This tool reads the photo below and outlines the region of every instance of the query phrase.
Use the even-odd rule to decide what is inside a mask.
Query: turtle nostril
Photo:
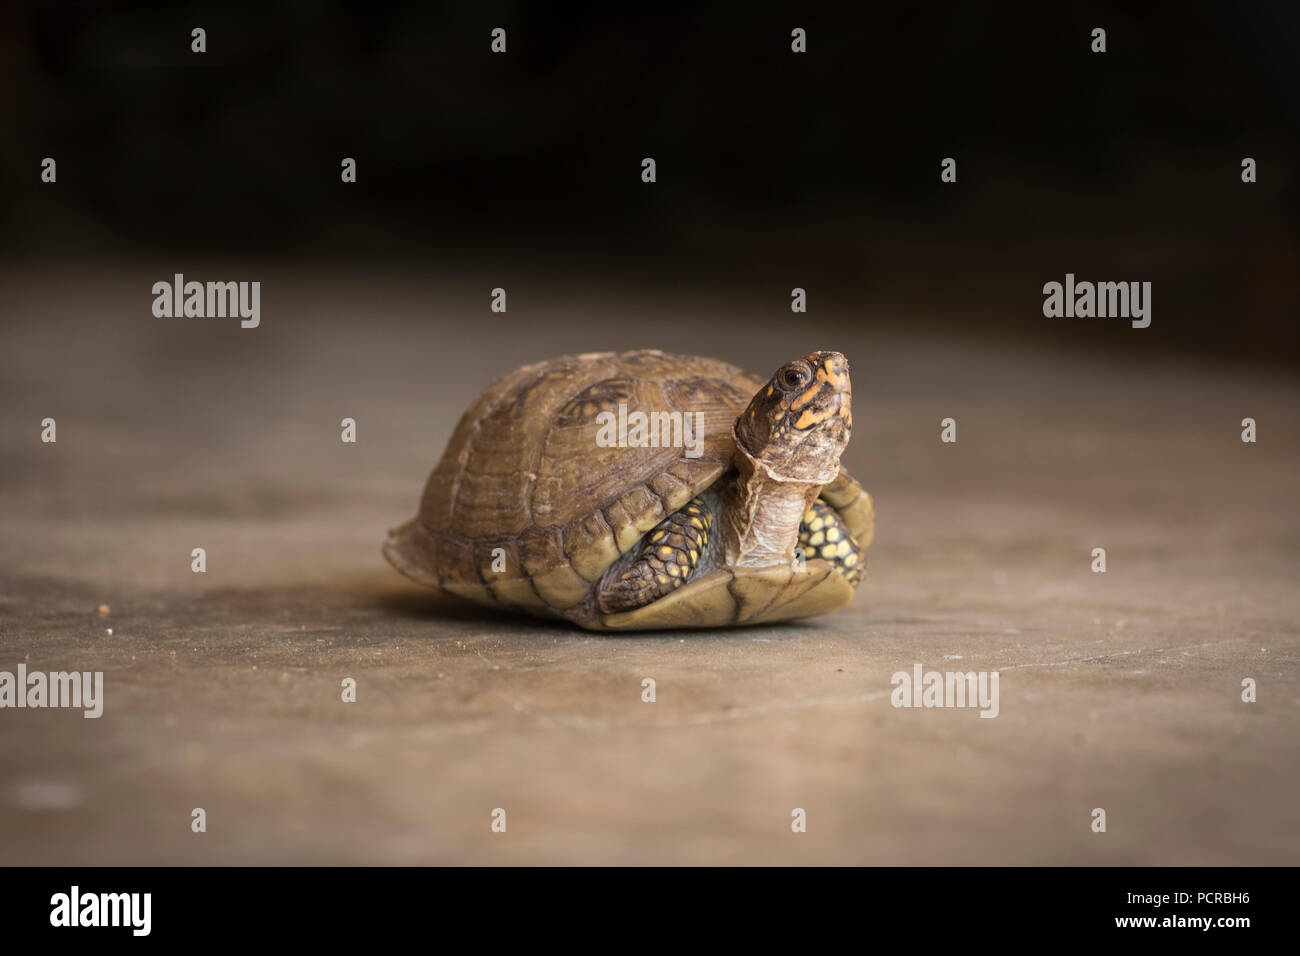
[[[850,380],[848,363],[844,356],[837,352],[830,352],[823,355],[821,366],[823,371],[819,377],[823,378],[826,383],[837,392],[846,393],[850,392]]]

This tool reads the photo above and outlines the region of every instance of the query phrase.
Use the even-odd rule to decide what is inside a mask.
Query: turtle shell
[[[650,350],[566,356],[518,369],[492,383],[466,411],[426,485],[417,517],[391,532],[383,550],[393,567],[416,581],[483,604],[504,604],[530,613],[566,617],[586,626],[603,626],[593,609],[595,587],[607,569],[653,528],[715,482],[731,466],[734,422],[765,381],[723,361]],[[602,447],[597,440],[603,411],[618,415],[621,404],[629,413],[700,412],[699,456],[689,458],[684,447]],[[870,519],[870,497],[844,472],[826,488],[828,502],[840,511],[858,538]]]

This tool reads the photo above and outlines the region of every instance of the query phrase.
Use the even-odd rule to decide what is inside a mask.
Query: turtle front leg
[[[850,533],[833,508],[818,497],[804,514],[799,533],[799,545],[806,558],[820,557],[838,570],[852,586],[856,587],[862,580],[865,567],[865,553]]]
[[[697,496],[657,526],[647,537],[635,562],[615,578],[603,580],[596,598],[598,606],[604,613],[616,613],[645,606],[676,589],[688,580],[698,565],[705,548],[712,525],[712,515],[708,506]]]

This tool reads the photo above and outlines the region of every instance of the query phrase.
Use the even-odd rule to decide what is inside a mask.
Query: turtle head
[[[735,437],[738,445],[777,480],[829,482],[837,475],[840,456],[849,440],[851,429],[851,387],[848,361],[842,354],[834,351],[818,351],[783,365],[756,395],[736,422]]]

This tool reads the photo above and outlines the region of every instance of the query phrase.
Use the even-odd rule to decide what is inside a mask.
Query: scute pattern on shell
[[[519,369],[492,383],[466,411],[426,486],[417,518],[404,527],[404,573],[467,598],[557,614],[591,598],[592,586],[615,559],[636,545],[642,535],[715,481],[730,464],[733,422],[765,382],[723,361],[653,351],[566,356]],[[616,411],[621,402],[631,411],[701,413],[703,449],[699,458],[688,458],[681,447],[600,447],[596,441],[599,411]],[[505,549],[506,571],[492,572],[493,550]]]

